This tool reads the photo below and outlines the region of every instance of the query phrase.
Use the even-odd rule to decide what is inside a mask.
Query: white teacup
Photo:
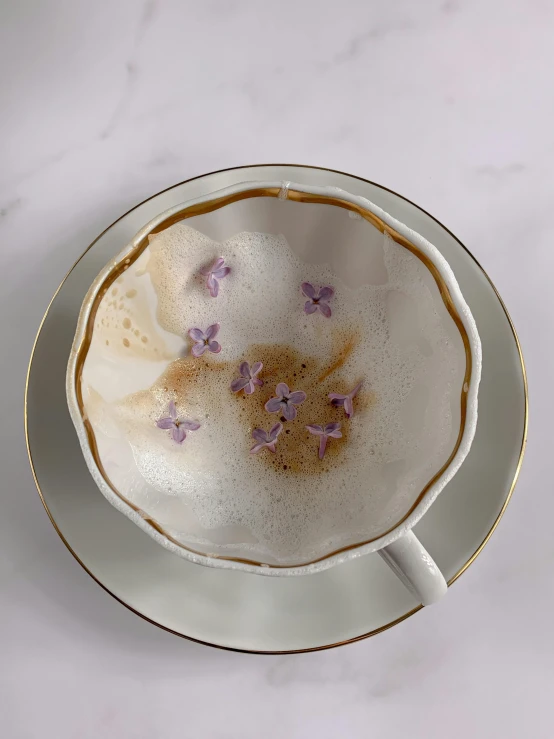
[[[68,367],[67,400],[88,467],[105,497],[164,547],[196,563],[269,575],[296,575],[316,572],[376,550],[424,605],[435,602],[447,589],[441,572],[411,530],[465,460],[475,432],[482,351],[475,323],[449,265],[433,245],[368,201],[336,188],[321,188],[286,182],[252,182],[239,184],[170,209],[147,224],[132,241],[97,277],[83,303]]]

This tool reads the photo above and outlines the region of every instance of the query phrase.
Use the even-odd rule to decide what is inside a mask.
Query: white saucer
[[[202,568],[170,554],[109,505],[96,487],[87,471],[67,409],[64,388],[66,364],[81,303],[95,275],[155,214],[186,200],[244,180],[290,180],[321,185],[333,185],[366,197],[429,239],[450,263],[476,321],[483,346],[483,369],[479,401],[479,419],[472,449],[463,466],[414,530],[452,584],[476,558],[496,527],[506,507],[516,481],[524,451],[527,420],[527,390],[522,356],[515,332],[500,297],[479,264],[447,229],[411,202],[375,184],[339,172],[291,165],[265,165],[221,171],[188,181],[152,197],[116,221],[87,250],[66,277],[52,301],[40,327],[30,363],[26,394],[26,434],[31,464],[42,501],[59,535],[80,564],[104,589],[135,613],[170,632],[214,646],[250,652],[306,651],[339,645],[373,635],[403,620],[421,608],[379,557],[371,554],[318,574],[299,578],[265,578],[241,572]]]

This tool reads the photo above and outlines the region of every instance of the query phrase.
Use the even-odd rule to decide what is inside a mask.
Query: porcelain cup
[[[269,181],[241,183],[176,206],[152,219],[98,275],[83,302],[67,369],[67,401],[86,462],[99,489],[113,505],[165,548],[197,564],[273,576],[308,575],[376,551],[423,604],[433,603],[447,591],[444,576],[412,530],[466,458],[475,433],[482,350],[475,322],[448,263],[432,244],[364,198],[337,188]]]

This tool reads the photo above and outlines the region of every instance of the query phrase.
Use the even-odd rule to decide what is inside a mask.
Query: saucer
[[[264,578],[243,572],[204,568],[177,557],[163,549],[109,505],[97,489],[86,468],[65,404],[65,368],[81,303],[94,277],[108,260],[114,257],[142,226],[159,213],[179,203],[244,180],[299,180],[316,185],[334,185],[367,198],[430,240],[448,260],[473,313],[483,345],[483,369],[477,430],[472,448],[463,466],[414,530],[452,584],[476,558],[495,529],[509,501],[520,467],[525,444],[527,416],[527,395],[524,366],[516,334],[498,293],[478,263],[448,230],[417,206],[380,186],[345,174],[317,168],[283,165],[264,165],[221,171],[190,180],[154,196],[120,218],[92,244],[68,274],[53,299],[41,324],[31,359],[26,392],[26,434],[30,459],[40,496],[59,535],[80,564],[107,591],[136,614],[169,631],[209,645],[249,652],[291,652],[328,648],[373,635],[409,617],[421,608],[380,558],[372,554],[313,575],[296,578]]]

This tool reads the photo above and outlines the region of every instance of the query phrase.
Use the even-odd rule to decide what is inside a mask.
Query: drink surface
[[[379,536],[397,523],[451,453],[459,431],[464,352],[461,338],[424,263],[366,222],[355,224],[360,237],[319,249],[292,234],[241,232],[221,242],[182,222],[152,237],[147,248],[106,293],[96,314],[93,336],[83,373],[83,401],[96,438],[99,456],[112,484],[128,500],[178,541],[200,551],[286,565],[317,559],[333,550]],[[205,330],[216,323],[220,328],[214,338],[222,350],[194,356],[191,329]],[[231,390],[243,362],[263,364],[251,393]],[[286,401],[272,414],[265,407],[279,392],[285,382],[288,392],[306,394],[287,419]],[[219,280],[217,297],[211,297],[205,272],[221,257],[231,271]],[[267,433],[281,423],[273,452],[268,444],[252,454],[255,428]],[[337,435],[330,435],[320,456],[321,433],[305,428],[339,424]],[[322,287],[334,288],[326,309],[312,308]],[[349,417],[345,401],[330,402],[329,394],[348,397],[356,387]],[[304,282],[313,286],[314,300],[301,288]],[[187,423],[200,426],[179,438]]]

